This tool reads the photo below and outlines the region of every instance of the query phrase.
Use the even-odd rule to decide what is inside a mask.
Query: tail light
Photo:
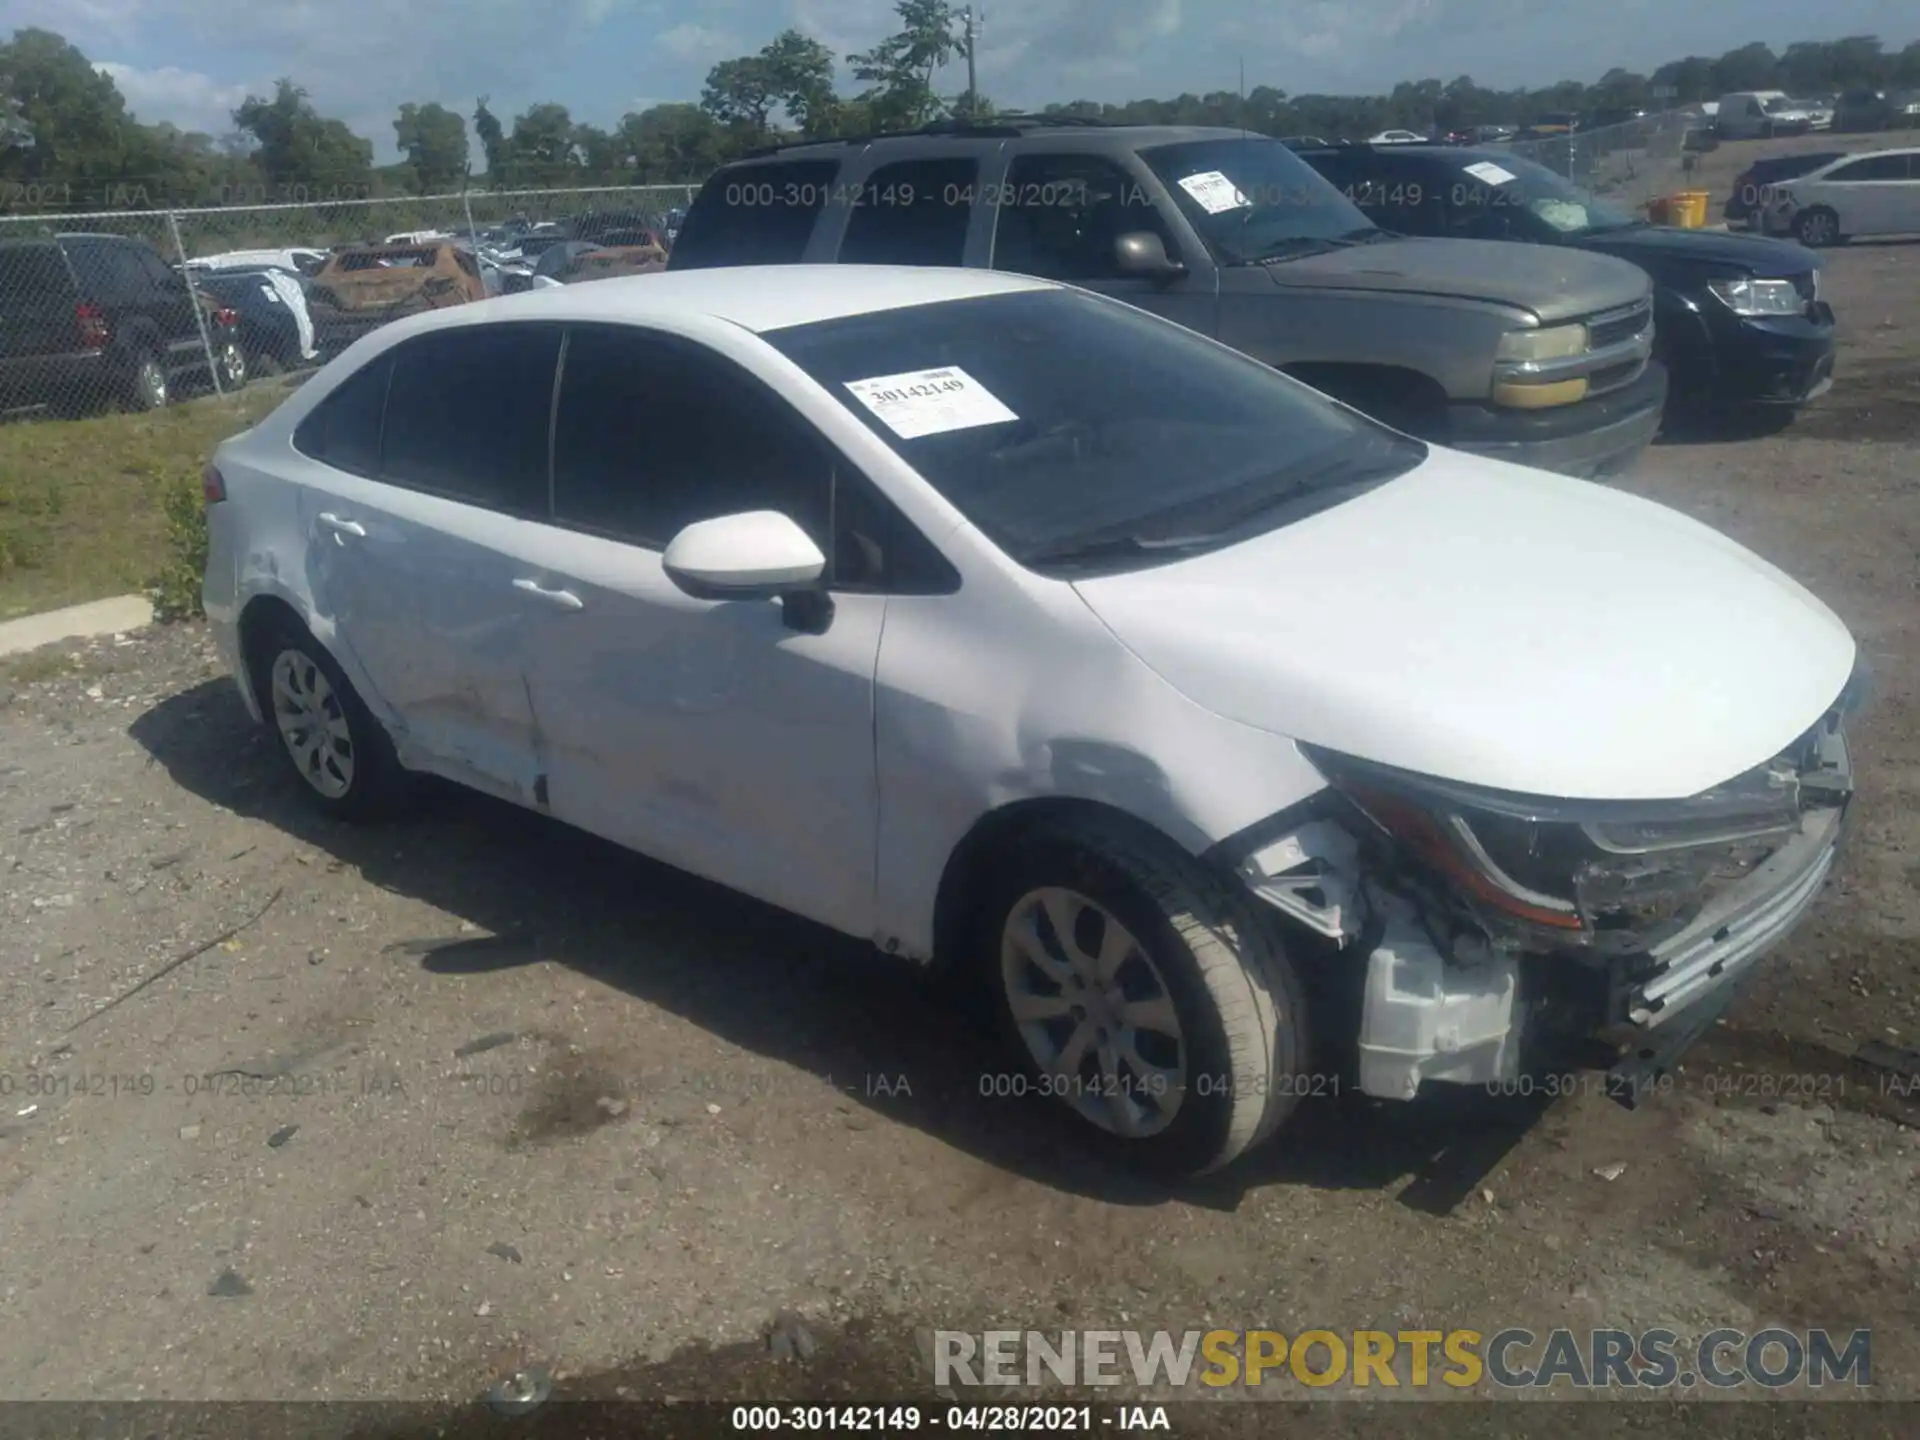
[[[239,317],[234,309],[227,307],[222,307],[215,311],[215,319],[218,324],[224,327],[231,327],[237,325]]]
[[[107,320],[100,308],[90,303],[82,302],[75,306],[75,319],[81,348],[87,350],[105,349],[110,341],[110,334]]]
[[[213,464],[209,463],[203,468],[203,496],[205,504],[210,505],[222,502],[227,498],[226,488],[224,478],[220,472]]]

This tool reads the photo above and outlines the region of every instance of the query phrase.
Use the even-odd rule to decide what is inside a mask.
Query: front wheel
[[[1794,218],[1792,227],[1795,238],[1800,243],[1811,248],[1822,248],[1838,244],[1841,238],[1836,213],[1823,207],[1817,207],[1802,212]]]
[[[1076,1114],[1090,1141],[1126,1163],[1163,1174],[1190,1175],[1221,1169],[1275,1132],[1305,1089],[1300,1072],[1307,1053],[1307,1021],[1300,984],[1271,927],[1239,886],[1176,850],[1124,825],[1094,822],[1036,832],[1006,857],[989,901],[985,962],[1004,1039],[1026,1077],[1018,1089],[1048,1096]]]

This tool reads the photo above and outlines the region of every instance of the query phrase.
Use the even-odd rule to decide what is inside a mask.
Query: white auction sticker
[[[1517,178],[1515,174],[1491,162],[1478,162],[1464,167],[1465,172],[1489,184],[1498,185],[1513,181]]]
[[[950,366],[845,382],[847,390],[901,438],[907,439],[1015,421],[1019,417],[962,369]]]
[[[1219,214],[1227,211],[1249,207],[1250,201],[1223,172],[1211,171],[1188,176],[1177,182],[1208,214]]]

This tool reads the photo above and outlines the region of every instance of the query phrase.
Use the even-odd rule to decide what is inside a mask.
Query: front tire
[[[1007,854],[987,898],[982,956],[1003,1038],[1033,1088],[1072,1109],[1090,1141],[1124,1163],[1165,1175],[1200,1175],[1226,1166],[1272,1135],[1294,1109],[1309,1044],[1301,985],[1271,925],[1237,884],[1155,838],[1116,822],[1086,822],[1034,831]]]
[[[164,366],[158,354],[153,352],[148,352],[135,356],[123,386],[123,404],[128,411],[142,413],[162,409],[168,404],[170,396],[169,385]]]
[[[303,628],[287,623],[266,634],[253,649],[252,680],[268,730],[308,802],[330,817],[357,820],[391,814],[405,798],[405,776],[389,738],[329,653]]]
[[[1799,243],[1810,248],[1826,248],[1841,243],[1837,214],[1826,207],[1815,207],[1796,215],[1792,225],[1793,234]]]

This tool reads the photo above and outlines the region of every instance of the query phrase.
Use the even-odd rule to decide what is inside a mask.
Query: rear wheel
[[[216,351],[216,363],[219,368],[220,387],[228,392],[243,388],[249,376],[249,367],[241,347],[237,341],[228,340]]]
[[[165,369],[157,353],[145,352],[134,357],[123,386],[123,403],[128,410],[139,412],[153,411],[165,407],[170,399],[169,385]]]
[[[1094,822],[1034,831],[1005,857],[987,900],[983,960],[1005,1042],[1028,1078],[1010,1089],[1049,1096],[1076,1114],[1090,1143],[1124,1162],[1164,1174],[1197,1174],[1224,1167],[1272,1134],[1293,1110],[1307,1048],[1306,1016],[1299,979],[1251,897],[1189,857],[1125,825]]]
[[[304,628],[284,622],[253,645],[252,679],[264,718],[308,800],[325,813],[341,818],[360,819],[389,813],[406,794],[405,774],[396,758],[391,741],[328,652]]]

